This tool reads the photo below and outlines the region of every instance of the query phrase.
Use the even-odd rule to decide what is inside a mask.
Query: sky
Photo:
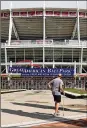
[[[12,8],[34,8],[43,7],[43,3],[44,3],[43,1],[12,1]],[[45,1],[45,4],[46,7],[59,8],[76,8],[77,6],[76,5],[76,1]],[[9,9],[11,4],[11,1],[1,1],[1,9]],[[87,1],[86,0],[84,1],[78,1],[78,7],[82,9],[87,9]]]

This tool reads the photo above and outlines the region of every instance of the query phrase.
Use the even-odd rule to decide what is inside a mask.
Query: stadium
[[[76,69],[75,75],[79,76],[83,76],[81,81],[83,86],[84,87],[86,79],[87,79],[87,10],[85,9],[80,9],[78,12],[77,9],[65,8],[25,8],[21,9],[17,9],[7,10],[1,10],[1,61],[2,83],[2,88],[6,88],[8,81],[7,77],[5,77],[9,74],[8,70],[9,66],[19,66],[31,68],[63,68],[72,68]],[[24,76],[20,77],[12,77],[12,88],[41,89],[47,89],[47,82],[51,79],[53,78],[49,77],[35,77]],[[68,79],[63,78],[66,85],[67,79],[72,81],[74,81],[74,77],[66,78]],[[75,84],[80,85],[78,79],[77,79]],[[10,75],[15,74],[14,72]]]

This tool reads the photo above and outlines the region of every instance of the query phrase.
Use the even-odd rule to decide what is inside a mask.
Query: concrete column
[[[12,6],[12,2],[11,1],[10,11],[10,15],[9,28],[9,36],[8,41],[8,45],[10,45],[11,41],[12,29],[13,22],[12,19],[12,11],[11,10]]]
[[[8,74],[8,70],[7,63],[7,52],[6,43],[5,46],[5,64],[6,70],[6,74]]]
[[[43,68],[44,68],[45,56],[45,51],[44,47],[45,41],[45,2],[44,0],[43,11]]]

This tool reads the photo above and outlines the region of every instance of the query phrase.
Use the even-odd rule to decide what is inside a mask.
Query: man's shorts
[[[54,99],[55,102],[60,103],[61,101],[61,95],[53,95]]]

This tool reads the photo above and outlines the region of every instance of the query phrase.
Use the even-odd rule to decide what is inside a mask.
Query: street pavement
[[[64,96],[62,96],[62,101],[60,105],[60,116],[56,118],[53,116],[54,110],[54,104],[53,97],[51,93],[52,92],[48,90],[46,91],[41,90],[43,91],[35,90],[37,91],[29,90],[26,91],[18,92],[11,93],[1,94],[1,123],[2,127],[22,127],[41,128],[45,127],[54,128],[59,128],[59,126],[64,127],[68,127],[70,124],[71,126],[73,121],[74,126],[71,127],[75,128],[85,127],[86,128],[87,124],[87,113],[86,115],[87,109],[87,100],[85,99],[71,99]],[[83,123],[84,125],[84,126],[82,125]],[[80,121],[80,125],[79,123]],[[69,123],[66,123],[67,122]],[[77,124],[79,125],[76,125]]]

